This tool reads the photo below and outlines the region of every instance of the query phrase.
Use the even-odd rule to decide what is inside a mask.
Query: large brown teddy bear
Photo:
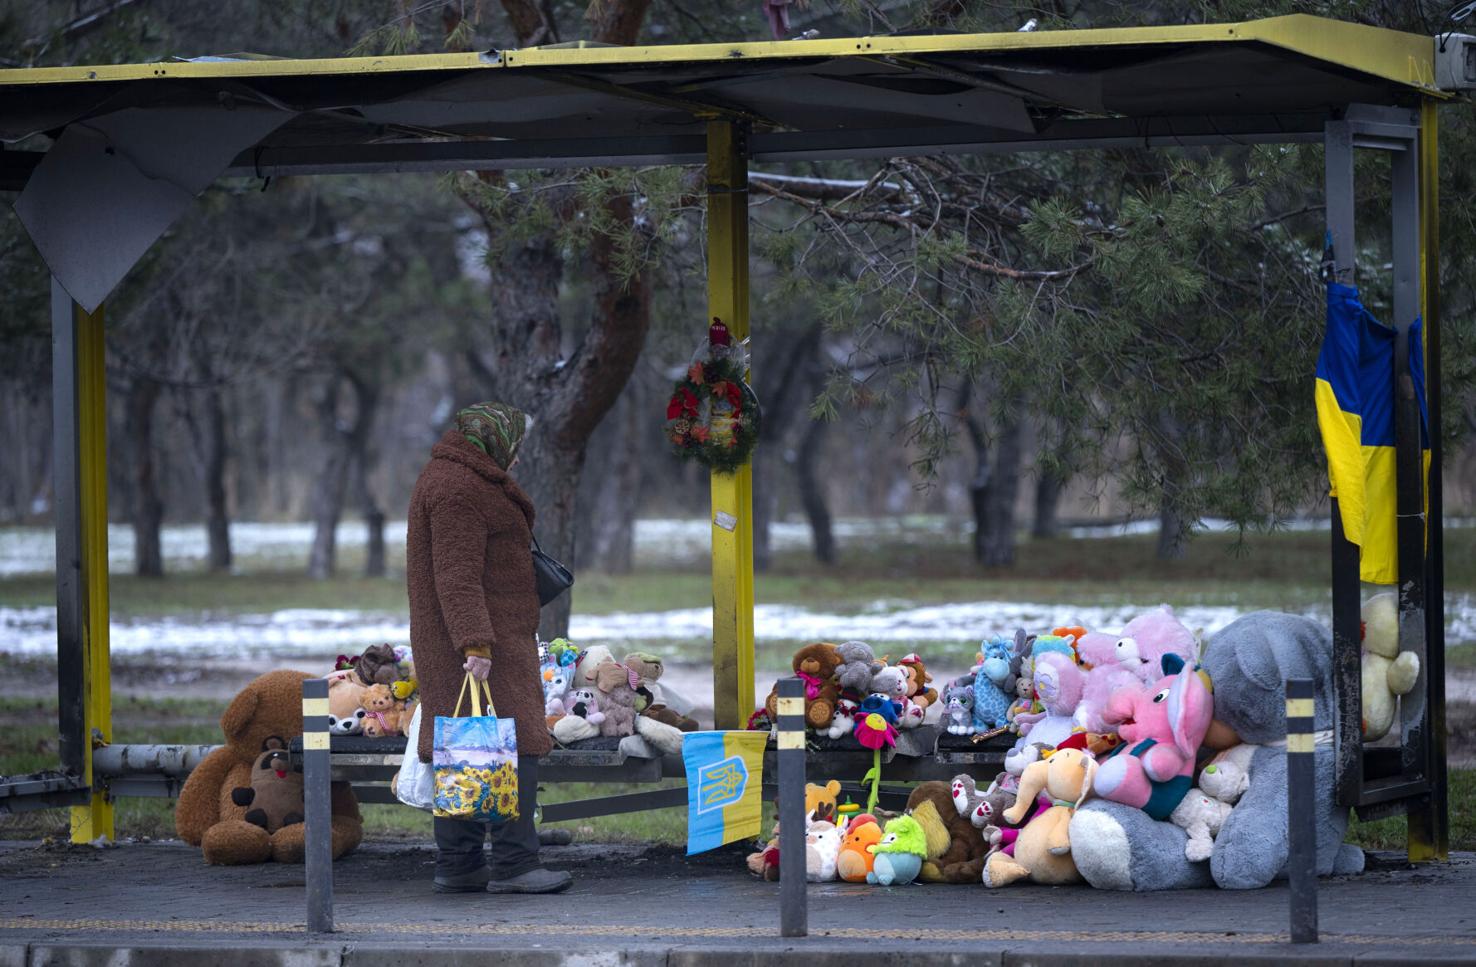
[[[839,695],[839,686],[833,677],[843,660],[834,644],[821,642],[804,646],[795,653],[792,664],[793,672],[805,681],[805,724],[812,729],[828,728],[831,724]],[[772,720],[777,722],[777,681],[766,701],[765,706]]]
[[[274,671],[252,680],[232,701],[220,721],[227,744],[213,751],[192,771],[181,792],[176,808],[176,831],[185,842],[201,847],[206,863],[216,865],[254,864],[269,861],[302,863],[305,850],[305,824],[285,825],[271,833],[246,819],[248,806],[235,803],[235,791],[252,785],[253,765],[275,741],[302,734],[302,681],[314,676],[292,671]],[[355,797],[347,783],[332,783],[332,853],[336,859],[356,847],[362,839],[362,822]]]
[[[920,811],[935,811],[950,835],[950,843],[940,857],[925,860],[918,878],[924,882],[961,883],[976,883],[980,882],[988,847],[980,830],[974,827],[968,817],[960,815],[953,802],[950,784],[940,781],[928,781],[916,786],[907,801],[906,812],[910,814]]]

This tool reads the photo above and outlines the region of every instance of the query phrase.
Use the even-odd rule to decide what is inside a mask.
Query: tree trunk
[[[1182,518],[1175,508],[1166,501],[1160,506],[1159,517],[1159,528],[1156,552],[1158,560],[1170,561],[1183,559],[1186,553],[1186,528]]]
[[[220,387],[213,386],[205,390],[202,435],[202,446],[207,512],[208,563],[211,572],[229,572],[233,564],[225,483],[225,472],[227,456],[224,413]]]
[[[477,368],[495,377],[496,396],[534,416],[535,424],[520,454],[521,463],[514,475],[536,505],[536,531],[544,551],[565,562],[576,560],[576,496],[589,440],[626,385],[643,348],[650,323],[650,287],[642,273],[626,274],[627,257],[611,236],[597,233],[579,264],[580,276],[594,280],[594,316],[589,330],[566,357],[557,303],[564,264],[561,245],[546,231],[531,241],[512,245],[493,268],[492,306],[493,324],[486,340],[492,350],[490,360],[477,356]],[[631,46],[636,40],[651,0],[609,0],[588,11],[593,41]],[[526,44],[548,19],[547,11],[534,16],[530,0],[503,0],[520,44]],[[565,593],[543,610],[539,633],[546,639],[566,635],[573,596]],[[637,229],[630,195],[613,195],[602,202],[614,223],[624,230]],[[562,218],[578,217],[587,203],[570,193],[566,199],[549,201]],[[492,239],[505,229],[504,217],[477,208]],[[484,173],[478,176],[490,182],[501,176]]]
[[[652,411],[640,384],[632,380],[613,409],[599,425],[587,451],[587,463],[603,470],[583,476],[576,501],[579,518],[577,567],[609,574],[627,574],[633,567],[634,525],[641,484],[643,426]]]
[[[315,529],[308,564],[308,576],[319,581],[331,577],[336,568],[336,528],[342,514],[346,478],[350,457],[349,439],[341,424],[338,412],[340,376],[335,373],[329,380],[316,401],[323,435],[323,458],[320,471],[314,483],[310,502],[311,514]]]
[[[772,562],[771,525],[778,513],[780,485],[780,468],[786,458],[785,443],[795,419],[809,407],[809,395],[804,388],[823,375],[817,356],[822,340],[819,324],[798,331],[782,329],[761,342],[764,352],[754,352],[759,384],[764,391],[761,437],[753,458],[754,565],[757,571],[767,571]]]
[[[1059,535],[1058,507],[1064,488],[1064,481],[1051,472],[1040,470],[1037,475],[1035,489],[1034,511],[1031,536],[1037,539],[1050,539]]]
[[[989,457],[989,443],[983,422],[974,412],[970,404],[973,388],[971,383],[966,382],[960,389],[958,411],[972,445],[974,457],[974,470],[969,483],[970,503],[974,521],[972,550],[976,563],[984,564],[986,557],[988,502],[992,469]]]
[[[364,576],[369,577],[382,577],[386,576],[385,515],[374,496],[369,480],[377,461],[379,451],[372,431],[380,400],[380,391],[376,382],[350,372],[346,376],[354,390],[356,405],[355,421],[349,433],[350,458],[354,476],[354,489],[366,526],[366,553]]]
[[[1015,561],[1016,531],[1016,509],[1023,448],[1023,421],[1012,413],[1001,421],[996,439],[994,464],[983,497],[983,537],[980,562],[988,567],[1011,567]]]
[[[795,467],[802,504],[811,529],[813,553],[820,564],[829,566],[836,563],[836,551],[831,516],[817,465],[824,436],[829,426],[828,421],[812,420],[806,430],[795,456]]]
[[[1168,561],[1179,560],[1185,556],[1190,522],[1184,519],[1178,500],[1179,493],[1188,484],[1189,470],[1183,455],[1185,428],[1171,413],[1165,411],[1159,415],[1158,425],[1162,436],[1153,446],[1164,474],[1159,509],[1159,531],[1156,551],[1158,560]]]
[[[140,375],[134,381],[127,398],[125,418],[132,451],[132,501],[131,512],[135,541],[135,573],[141,577],[159,578],[163,576],[161,529],[164,507],[158,492],[153,442],[153,413],[162,388],[159,382]]]
[[[1024,432],[1023,421],[1013,413],[1001,419],[993,445],[993,461],[989,460],[991,448],[983,418],[972,405],[973,387],[966,383],[959,393],[959,412],[974,448],[975,470],[970,483],[971,502],[975,520],[973,555],[977,562],[987,567],[1010,567],[1015,561],[1015,512],[1021,468]]]

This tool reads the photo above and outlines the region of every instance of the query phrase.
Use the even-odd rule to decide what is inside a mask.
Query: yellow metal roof
[[[449,53],[392,56],[96,65],[0,70],[0,86],[170,79],[225,79],[535,67],[570,69],[752,61],[1018,51],[1054,51],[1089,48],[1191,44],[1262,43],[1354,71],[1428,91],[1434,91],[1434,44],[1429,37],[1298,14],[1239,23],[1178,26],[911,36],[874,36],[850,38],[678,45],[531,48],[488,53]]]
[[[1359,104],[1397,125],[1435,88],[1433,38],[1296,15],[1234,24],[632,47],[557,47],[466,53],[303,60],[228,60],[0,70],[0,140],[12,144],[43,134],[20,150],[0,150],[0,189],[22,189],[15,208],[45,257],[81,305],[94,306],[199,191],[220,176],[692,163],[705,159],[707,125],[715,118],[749,123],[748,155],[759,162],[961,151],[996,151],[1319,139],[1326,121]]]

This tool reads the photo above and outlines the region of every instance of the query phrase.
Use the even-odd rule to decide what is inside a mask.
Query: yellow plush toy
[[[1080,882],[1082,878],[1071,855],[1069,829],[1071,817],[1090,791],[1097,764],[1086,752],[1073,748],[1058,750],[1027,767],[1022,775],[1015,805],[1004,811],[1004,819],[1012,824],[1019,822],[1043,789],[1055,804],[1036,816],[1021,831],[1016,841],[1013,859],[1002,852],[991,853],[986,863],[982,879],[987,887],[1002,887],[1022,879],[1048,885]]]
[[[1391,730],[1396,708],[1395,697],[1407,694],[1413,689],[1419,674],[1420,661],[1413,652],[1399,652],[1397,596],[1395,592],[1383,592],[1372,597],[1363,605],[1363,643],[1361,683],[1364,740],[1371,741],[1384,737]]]

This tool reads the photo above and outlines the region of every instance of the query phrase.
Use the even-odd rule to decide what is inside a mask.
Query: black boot
[[[487,832],[487,825],[479,822],[436,817],[432,823],[438,852],[435,870],[434,891],[442,893],[469,892],[483,892],[491,876],[484,849]]]
[[[538,760],[536,756],[519,756],[518,762],[520,815],[518,819],[490,826],[491,848],[490,880],[484,888],[490,893],[558,893],[572,885],[572,877],[568,872],[547,870],[540,866],[538,856],[540,840],[534,820],[536,807]]]

